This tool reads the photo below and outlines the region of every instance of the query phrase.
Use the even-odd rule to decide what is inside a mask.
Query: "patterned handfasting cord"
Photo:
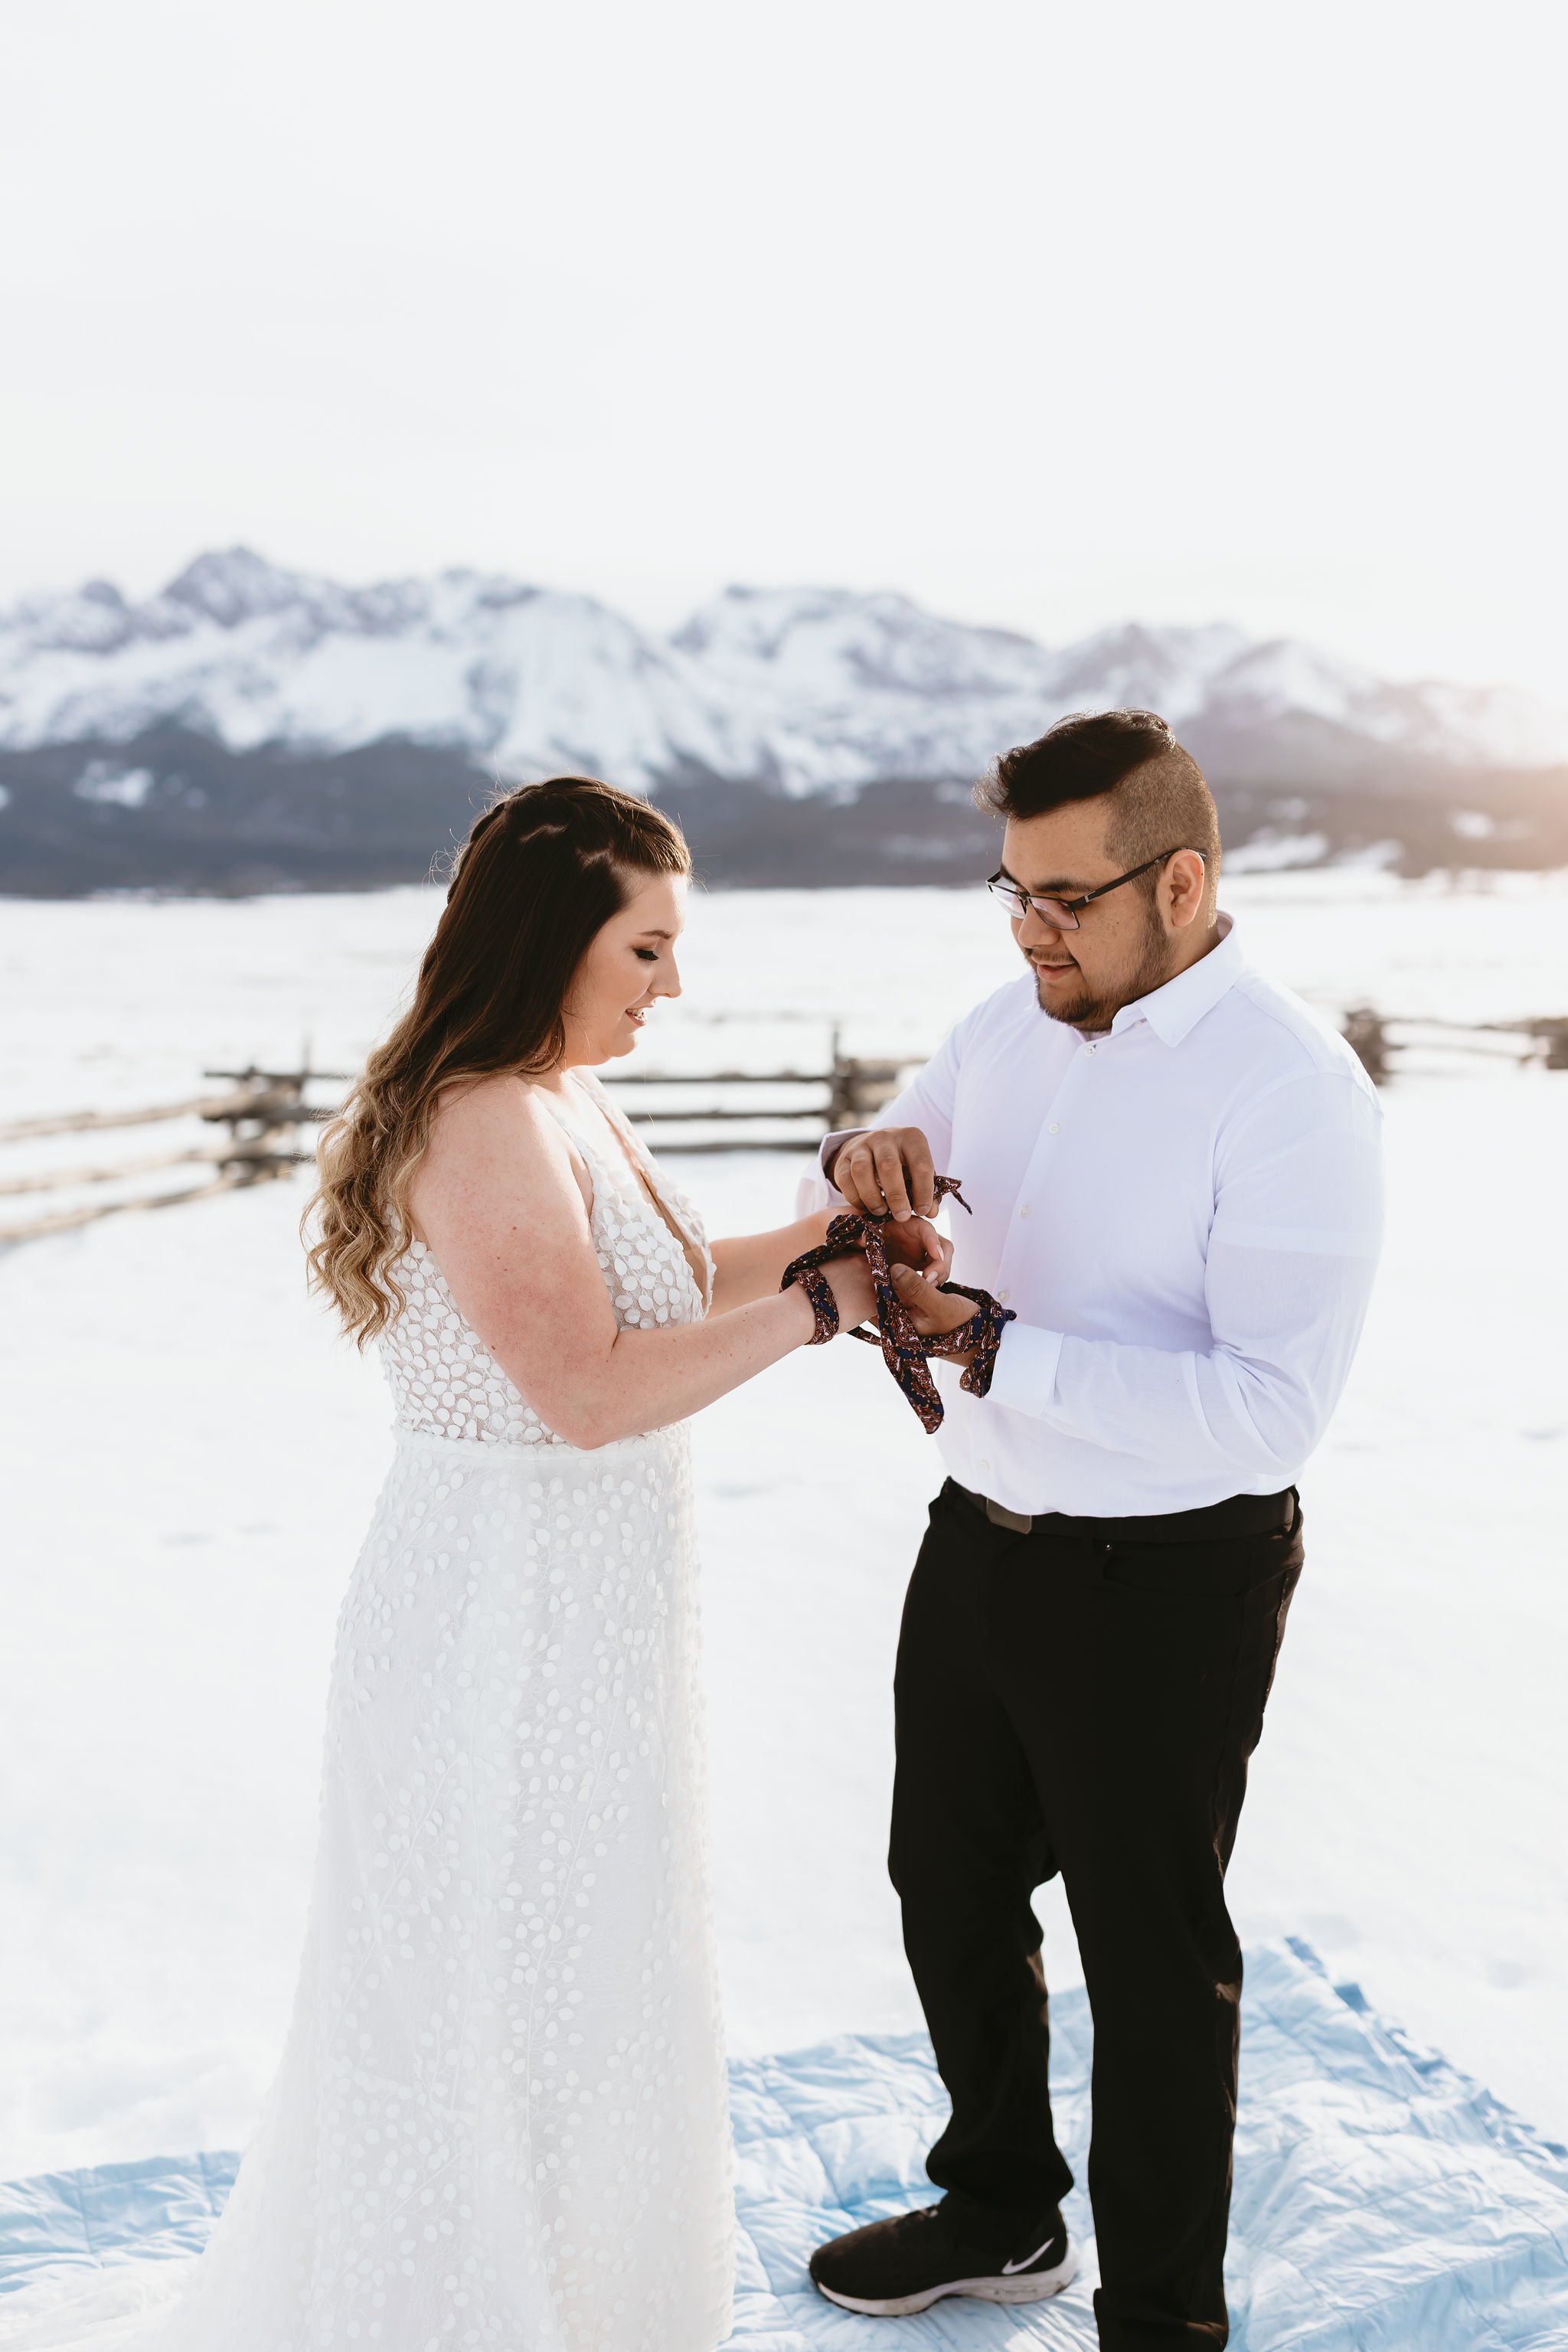
[[[858,1327],[849,1336],[880,1346],[886,1363],[929,1435],[942,1424],[944,1410],[926,1359],[971,1355],[961,1379],[962,1388],[981,1398],[988,1393],[1003,1329],[1015,1316],[988,1292],[949,1281],[938,1286],[944,1294],[963,1296],[975,1303],[976,1313],[952,1333],[921,1336],[893,1282],[886,1252],[884,1228],[889,1218],[845,1212],[831,1220],[824,1244],[797,1256],[785,1269],[780,1289],[800,1284],[813,1307],[816,1327],[811,1345],[833,1339],[840,1328],[837,1302],[821,1268],[827,1262],[862,1250],[871,1271],[876,1297],[877,1330]],[[970,1214],[956,1180],[946,1176],[935,1179],[937,1198],[949,1194]]]

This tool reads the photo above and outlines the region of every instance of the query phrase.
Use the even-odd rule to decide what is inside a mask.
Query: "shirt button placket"
[[[1018,1204],[1016,1213],[1019,1220],[1026,1220],[1032,1215],[1032,1204],[1025,1200]],[[1059,1120],[1051,1119],[1047,1125],[1046,1133],[1052,1138],[1058,1138],[1061,1132]],[[1001,1302],[1005,1303],[1010,1296],[1008,1290],[1000,1290],[996,1295]]]

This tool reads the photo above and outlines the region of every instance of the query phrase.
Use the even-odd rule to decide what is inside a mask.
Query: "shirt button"
[[[984,1472],[989,1472],[991,1465],[989,1460],[982,1458],[978,1464],[978,1467]]]
[[[1005,1288],[996,1293],[1000,1303],[1005,1304],[1010,1297],[1010,1291]]]
[[[1060,1132],[1059,1122],[1051,1122],[1048,1127],[1047,1131],[1053,1137]]]
[[[1026,1218],[1031,1214],[1030,1205],[1026,1202],[1020,1205],[1018,1214],[1020,1218]]]

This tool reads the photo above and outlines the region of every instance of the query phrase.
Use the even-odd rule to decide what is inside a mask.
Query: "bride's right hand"
[[[876,1300],[869,1267],[863,1253],[858,1248],[851,1255],[828,1261],[821,1269],[832,1290],[838,1309],[841,1331],[847,1331],[858,1323],[874,1318]]]

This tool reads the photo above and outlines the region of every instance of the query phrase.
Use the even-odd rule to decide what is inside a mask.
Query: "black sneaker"
[[[910,2315],[924,2310],[942,2297],[961,2294],[1007,2305],[1047,2299],[1068,2285],[1078,2268],[1059,2211],[1053,2211],[1011,2256],[963,2241],[946,2218],[944,2200],[862,2228],[819,2247],[809,2263],[810,2277],[825,2297],[847,2310],[875,2315]]]

